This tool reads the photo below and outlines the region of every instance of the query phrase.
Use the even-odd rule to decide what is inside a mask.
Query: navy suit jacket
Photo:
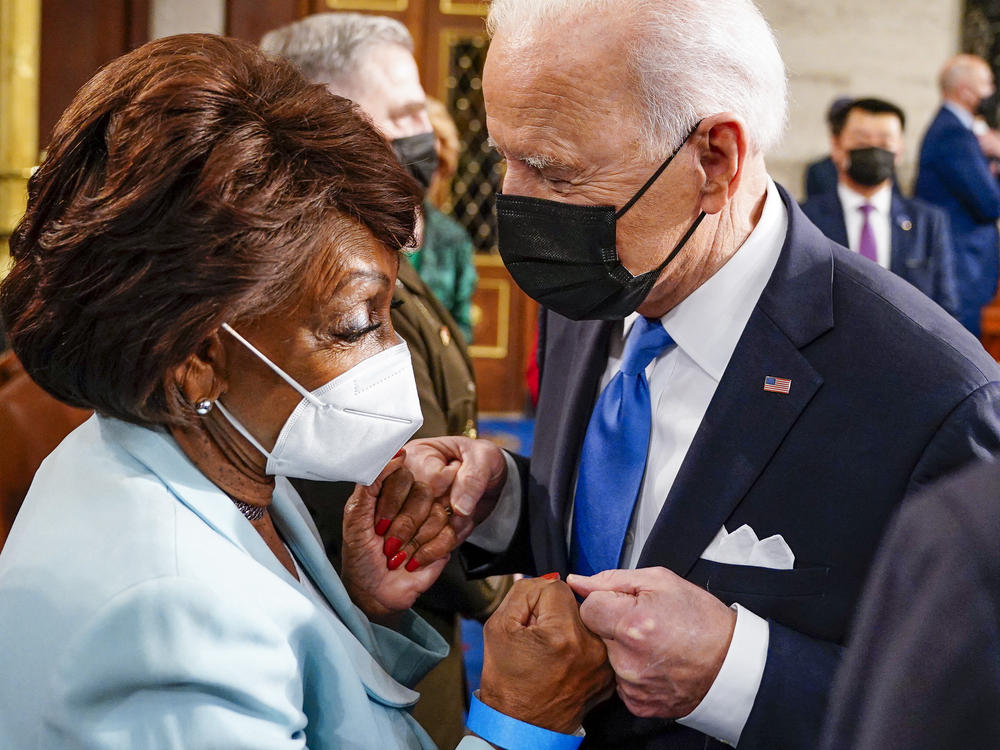
[[[942,106],[929,127],[922,142],[915,196],[945,210],[949,215],[956,256],[956,277],[962,307],[975,312],[978,331],[978,309],[987,304],[996,292],[998,278],[1000,242],[996,224],[1000,214],[1000,186],[995,176],[990,173],[988,163],[973,132],[965,127],[954,113]]]
[[[823,236],[782,189],[789,215],[788,232],[778,263],[742,335],[640,557],[639,567],[665,566],[729,603],[737,601],[770,621],[769,651],[760,689],[741,738],[740,748],[815,750],[830,685],[860,590],[885,524],[901,499],[910,491],[972,459],[1000,449],[1000,368],[957,322],[912,286]],[[520,526],[508,550],[497,557],[466,545],[466,559],[475,573],[568,571],[566,532],[579,453],[606,362],[610,337],[622,329],[619,321],[573,321],[543,310],[539,327],[540,390],[532,458],[521,465],[525,496]],[[588,715],[586,748],[701,750],[726,746],[671,721],[636,718],[614,697]],[[746,522],[762,537],[780,533],[796,555],[795,569],[784,571],[711,562],[699,558],[722,525],[733,530]],[[787,396],[762,390],[768,375],[792,380]]]
[[[947,216],[944,212],[918,199],[908,199],[893,191],[890,212],[891,246],[890,257],[890,270],[915,286],[953,315],[958,315],[958,301],[954,270],[954,257]],[[802,205],[803,211],[828,238],[845,247],[849,245],[843,209],[838,193],[835,191],[811,198]]]
[[[838,182],[838,176],[837,169],[829,155],[823,159],[815,161],[807,165],[805,177],[805,190],[807,199],[836,190]]]

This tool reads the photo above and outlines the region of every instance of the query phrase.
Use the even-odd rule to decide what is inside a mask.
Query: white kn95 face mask
[[[219,401],[217,405],[222,415],[258,450],[267,457],[266,474],[325,481],[348,481],[367,485],[373,482],[384,467],[423,423],[409,352],[403,341],[364,360],[311,393],[226,323],[221,326],[300,394],[302,399],[283,425],[273,449],[270,453]]]

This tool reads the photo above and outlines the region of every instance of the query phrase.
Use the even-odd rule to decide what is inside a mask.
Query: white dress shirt
[[[977,121],[972,113],[960,106],[946,100],[942,102],[942,106],[952,112],[966,128],[975,131]]]
[[[733,257],[706,282],[660,319],[676,345],[652,361],[646,369],[653,416],[648,455],[655,459],[647,466],[622,553],[623,567],[634,568],[747,323],[776,264],[787,232],[787,211],[772,180],[768,179],[766,201],[757,226]],[[737,604],[737,621],[730,647],[719,675],[698,707],[678,722],[733,745],[737,744],[756,697],[765,664],[769,637],[767,622]],[[469,536],[470,543],[496,553],[506,548],[514,532],[520,512],[519,472],[508,456],[508,480],[494,513]],[[618,370],[626,336],[638,314],[633,314],[624,320],[622,333],[611,342],[608,362],[600,384],[602,390]],[[571,518],[567,526],[567,542],[571,527]]]
[[[849,246],[853,252],[860,252],[860,241],[864,215],[860,209],[866,202],[874,207],[869,213],[869,223],[873,230],[877,251],[877,261],[880,266],[888,270],[891,262],[891,216],[892,186],[891,182],[867,199],[839,181],[837,188],[838,196],[843,209]]]

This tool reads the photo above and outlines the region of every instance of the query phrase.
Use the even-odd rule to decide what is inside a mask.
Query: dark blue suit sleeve
[[[959,317],[959,300],[957,283],[955,273],[955,258],[948,216],[942,211],[933,211],[929,233],[931,246],[930,258],[933,265],[934,290],[933,299],[952,316]]]
[[[499,553],[492,553],[467,542],[460,547],[461,562],[469,578],[482,578],[493,575],[501,575],[517,573],[536,575],[535,565],[531,551],[529,521],[529,515],[526,511],[524,500],[527,495],[527,487],[529,479],[529,460],[522,456],[511,454],[518,467],[521,484],[520,492],[522,500],[521,514],[515,533],[507,549]]]
[[[1000,450],[1000,382],[989,382],[966,397],[942,423],[927,446],[910,479],[907,494],[915,492],[971,462],[979,459],[988,460]]]
[[[964,132],[954,130],[948,132],[937,146],[942,157],[941,162],[946,168],[936,169],[938,176],[960,203],[981,223],[986,223],[1000,218],[1000,188],[996,178],[991,173],[975,138]]]
[[[766,664],[755,702],[739,741],[739,750],[813,750],[817,745],[831,685],[844,648],[834,643],[812,638],[770,621],[770,635]]]

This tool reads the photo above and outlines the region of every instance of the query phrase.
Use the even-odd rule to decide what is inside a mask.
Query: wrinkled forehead
[[[343,81],[344,95],[356,102],[370,114],[399,107],[402,102],[423,102],[425,97],[415,60],[411,52],[398,44],[386,42],[373,42],[365,45],[359,52],[354,70]]]
[[[629,66],[627,41],[621,33],[602,31],[592,22],[584,22],[569,44],[564,34],[570,33],[561,23],[555,22],[528,35],[498,33],[491,43],[483,76],[483,85],[490,135],[502,147],[512,147],[525,141],[550,143],[554,148],[569,148],[582,141],[594,146],[601,141],[612,149],[620,149],[622,139],[637,139],[640,130],[639,103],[636,84]]]
[[[873,113],[860,109],[852,109],[849,114],[842,132],[844,136],[862,135],[871,137],[875,136],[892,137],[899,136],[903,130],[898,116],[890,112]]]

